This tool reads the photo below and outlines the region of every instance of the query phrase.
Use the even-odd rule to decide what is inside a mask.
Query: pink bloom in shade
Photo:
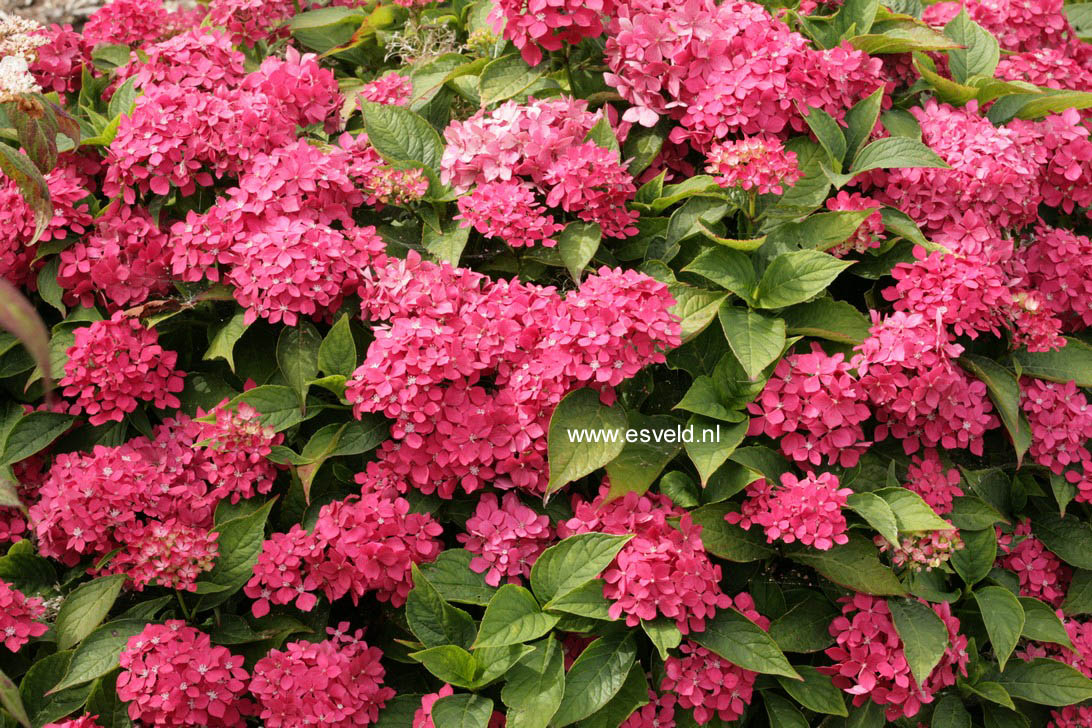
[[[1062,621],[1069,639],[1073,645],[1073,649],[1051,642],[1031,642],[1022,650],[1017,651],[1016,655],[1025,661],[1043,657],[1061,661],[1075,668],[1087,677],[1092,678],[1092,622],[1086,622],[1075,619],[1067,619],[1061,610],[1057,610],[1056,615]]]
[[[82,65],[89,62],[91,49],[83,34],[75,31],[71,25],[62,25],[54,24],[38,32],[47,38],[47,42],[37,49],[35,60],[30,65],[30,70],[38,84],[46,91],[54,91],[60,94],[77,91],[80,87],[82,76]]]
[[[801,176],[795,152],[786,150],[776,137],[746,137],[738,141],[714,143],[707,155],[708,163],[707,168],[720,186],[729,189],[738,187],[744,190],[755,190],[759,194],[783,194],[786,187],[791,187]]]
[[[769,543],[779,540],[789,543],[797,541],[820,550],[828,550],[836,544],[848,544],[847,525],[842,510],[852,490],[838,487],[839,481],[832,473],[808,474],[803,480],[790,473],[783,473],[781,477],[781,487],[772,489],[764,478],[747,485],[746,496],[739,513],[733,512],[726,514],[725,520],[748,530],[754,524],[763,527]]]
[[[243,667],[243,658],[234,656],[226,647],[212,645],[209,635],[178,620],[171,620],[163,624],[148,624],[141,633],[130,638],[120,656],[121,672],[116,683],[119,699],[129,703],[128,713],[132,720],[155,726],[202,726],[206,728],[234,728],[246,725],[245,716],[255,714],[255,706],[245,695],[249,675]]]
[[[671,692],[658,693],[649,689],[649,703],[633,712],[618,728],[675,728],[675,709],[679,699]]]
[[[164,34],[167,24],[168,14],[161,0],[112,0],[93,13],[84,25],[83,36],[88,45],[92,47],[103,43],[137,46],[156,41]]]
[[[1062,384],[1026,377],[1021,380],[1021,406],[1031,427],[1032,441],[1029,453],[1038,464],[1048,468],[1057,475],[1064,475],[1069,482],[1076,484],[1078,491],[1076,497],[1077,501],[1092,502],[1092,455],[1087,444],[1092,435],[1092,410],[1085,395],[1072,381]]]
[[[1029,519],[1023,519],[1011,533],[1003,533],[998,527],[998,557],[996,565],[1014,572],[1019,576],[1021,595],[1037,598],[1055,607],[1060,606],[1065,597],[1073,571],[1055,555],[1047,549],[1043,543],[1032,535],[1031,525]]]
[[[69,410],[74,414],[86,413],[92,425],[122,420],[126,413],[134,411],[140,402],[152,402],[158,409],[178,407],[180,403],[175,393],[182,391],[184,374],[174,369],[178,353],[164,350],[158,344],[158,334],[154,330],[144,328],[137,319],[128,318],[118,311],[111,319],[93,322],[90,326],[75,329],[75,342],[67,351],[68,360],[65,365],[65,373],[58,383],[65,397],[76,400]]]
[[[845,467],[853,467],[869,444],[865,439],[862,423],[870,417],[866,392],[851,372],[853,368],[842,353],[829,356],[814,342],[809,353],[791,354],[781,359],[757,400],[748,405],[748,411],[753,415],[748,428],[748,435],[764,434],[779,441],[782,452],[797,462],[819,465],[825,460],[831,464],[838,463]]]
[[[598,37],[603,33],[602,18],[612,16],[616,7],[615,0],[499,0],[489,17],[495,33],[501,33],[519,49],[524,60],[533,67],[542,61],[544,51],[555,51],[560,49],[564,43],[577,45],[582,39]],[[409,5],[414,4],[413,0],[405,0],[401,4]]]
[[[145,209],[116,202],[94,221],[93,233],[61,252],[57,282],[65,291],[65,302],[89,307],[103,301],[111,310],[143,303],[152,295],[162,295],[169,290],[165,254],[168,238],[159,228]]]
[[[4,209],[4,216],[0,223],[0,276],[15,285],[33,290],[37,289],[37,273],[44,264],[44,260],[35,261],[39,251],[38,245],[30,245],[37,225],[34,212],[26,202],[15,182],[5,176],[0,182],[0,209]],[[59,166],[44,175],[53,209],[53,216],[39,237],[40,242],[59,241],[71,236],[82,236],[92,225],[93,219],[85,199],[91,194],[71,155],[61,155]]]
[[[288,35],[287,21],[296,13],[297,7],[295,0],[211,0],[208,6],[210,23],[214,25],[224,27],[232,34],[233,43],[246,45],[252,48],[258,41],[283,37]]]
[[[1060,114],[1053,114],[1040,121],[1013,120],[1009,125],[1031,151],[1040,167],[1040,190],[1045,203],[1071,213],[1077,208],[1088,207],[1092,202],[1092,147],[1087,124],[1076,110],[1068,109]]]
[[[634,535],[603,573],[605,597],[612,602],[609,612],[614,620],[624,615],[629,626],[637,626],[641,620],[652,620],[661,615],[673,620],[684,634],[705,629],[705,619],[713,616],[717,610],[731,606],[732,600],[719,589],[720,567],[711,563],[700,538],[701,527],[694,524],[688,514],[675,507],[667,497],[629,492],[622,498],[607,502],[609,487],[604,485],[595,501],[587,502],[574,497],[574,517],[557,525],[561,539],[577,533],[596,532]],[[667,521],[671,516],[680,516],[677,528]]]
[[[263,543],[262,550],[254,569],[254,574],[244,588],[244,593],[255,601],[251,608],[255,617],[261,618],[269,613],[271,604],[289,604],[294,601],[296,607],[303,611],[311,611],[317,602],[315,595],[307,590],[305,572],[308,565],[320,558],[322,553],[313,536],[298,524],[294,524],[287,533],[275,533]]]
[[[863,189],[878,200],[901,210],[912,218],[928,233],[940,228],[956,213],[972,210],[1003,228],[1022,226],[1035,221],[1040,200],[1038,166],[1031,149],[1024,145],[1018,133],[1010,128],[998,128],[977,112],[976,101],[958,109],[932,100],[911,110],[922,129],[923,141],[950,165],[950,169],[922,168],[875,170],[859,176]]]
[[[292,728],[309,725],[343,728],[371,725],[377,721],[380,709],[395,695],[395,691],[384,685],[385,670],[381,663],[382,652],[363,641],[363,629],[351,634],[348,622],[341,622],[337,629],[327,628],[330,638],[321,642],[296,641],[287,644],[283,650],[273,649],[255,664],[249,688],[261,707],[259,717],[267,728]]]
[[[238,86],[247,74],[244,66],[245,56],[233,47],[230,36],[221,30],[209,27],[201,27],[187,31],[160,42],[144,47],[139,55],[133,51],[129,64],[117,69],[115,83],[119,85],[130,77],[135,79],[136,87],[146,89],[153,85],[169,85],[184,89],[212,91],[221,86]]]
[[[98,715],[86,715],[86,714],[73,719],[68,719],[58,722],[46,724],[43,728],[103,728],[98,721]]]
[[[539,514],[521,502],[515,493],[510,491],[505,493],[499,506],[496,494],[488,493],[482,496],[473,515],[465,522],[466,533],[456,536],[468,551],[477,555],[470,561],[470,568],[478,573],[486,573],[485,582],[496,587],[504,578],[508,583],[519,583],[521,578],[529,577],[532,565],[554,539],[548,516]]]
[[[887,721],[916,716],[923,704],[931,703],[937,691],[955,684],[957,673],[966,676],[969,657],[966,651],[967,638],[959,633],[959,620],[952,616],[949,603],[929,605],[944,622],[948,629],[949,643],[939,663],[920,687],[914,678],[907,663],[902,642],[897,632],[885,600],[864,594],[856,594],[839,600],[843,605],[842,614],[831,623],[829,630],[837,644],[824,651],[836,664],[818,669],[831,676],[833,684],[853,696],[853,704],[858,707],[870,700],[886,708]]]
[[[1026,273],[1026,286],[1036,294],[1044,309],[1063,321],[1067,330],[1078,331],[1092,325],[1092,284],[1088,272],[1092,264],[1092,239],[1069,230],[1040,225],[1036,230],[1030,244],[1019,249],[1017,255]]]
[[[664,663],[664,677],[660,686],[661,691],[675,695],[679,708],[692,709],[695,722],[699,725],[704,725],[716,718],[729,723],[740,718],[751,701],[757,673],[739,667],[696,643],[685,640],[679,648],[680,656],[671,655]]]
[[[432,718],[432,706],[441,698],[455,694],[451,685],[445,683],[438,692],[426,694],[422,696],[421,705],[414,714],[412,728],[437,728]]]
[[[472,227],[487,238],[499,237],[512,247],[532,246],[538,243],[546,247],[554,247],[558,242],[553,236],[564,229],[546,210],[544,206],[536,202],[534,190],[527,184],[514,181],[479,184],[470,195],[460,197],[457,202],[460,213],[453,218],[461,221],[460,227]]]
[[[1077,706],[1067,706],[1051,712],[1052,719],[1046,728],[1085,728],[1092,724],[1092,706],[1087,707]]]
[[[874,213],[870,214],[847,240],[826,251],[830,254],[840,258],[852,252],[864,253],[871,249],[880,247],[883,233],[885,229],[880,211],[882,205],[879,201],[855,192],[849,192],[843,189],[834,197],[827,199],[825,205],[830,211],[877,209]]]
[[[365,100],[381,104],[403,106],[407,104],[412,96],[413,89],[412,80],[408,77],[395,72],[391,72],[365,85],[359,92],[360,97]]]
[[[227,408],[227,399],[213,408],[207,415],[199,408],[198,419],[191,422],[188,434],[195,442],[203,442],[202,477],[210,483],[214,499],[229,499],[232,503],[271,491],[278,468],[268,459],[273,447],[282,443],[285,436],[260,423],[260,413],[247,403],[241,403],[234,408]],[[213,422],[199,421],[206,418],[214,418]]]
[[[1043,352],[1060,349],[1067,345],[1067,339],[1062,335],[1063,322],[1052,314],[1044,302],[1044,296],[1037,290],[1017,290],[1013,296],[1013,304],[1010,311],[1013,341],[1013,347],[1023,346],[1031,352]]]
[[[898,542],[893,544],[880,535],[874,536],[874,542],[882,553],[891,552],[891,562],[896,567],[906,566],[911,570],[917,572],[930,571],[949,561],[954,552],[965,547],[958,530],[954,528],[943,530],[900,533]]]
[[[42,619],[46,610],[40,597],[27,597],[7,581],[0,580],[0,640],[6,648],[12,652],[16,652],[31,639],[43,635],[48,630],[48,626],[36,620]]]
[[[187,591],[196,591],[198,576],[212,569],[219,550],[216,533],[182,524],[173,519],[163,522],[133,523],[121,526],[114,532],[114,536],[122,545],[122,551],[115,555],[100,573],[124,574],[137,591],[142,591],[148,584]]]
[[[928,322],[938,322],[949,327],[959,336],[966,335],[973,339],[985,331],[999,337],[1001,326],[1006,322],[1003,315],[1011,301],[1009,283],[1001,267],[979,258],[966,258],[937,251],[928,254],[922,246],[914,246],[914,263],[900,263],[892,269],[891,274],[897,284],[882,291],[884,299],[893,302],[896,310],[920,313]]]
[[[921,496],[926,503],[938,514],[943,515],[951,511],[954,497],[965,495],[960,487],[961,476],[958,468],[945,468],[936,449],[928,448],[919,455],[914,455],[910,461],[905,487]]]

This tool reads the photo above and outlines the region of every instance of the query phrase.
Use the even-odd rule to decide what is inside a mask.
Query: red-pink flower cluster
[[[244,55],[233,47],[230,36],[216,28],[202,27],[190,30],[163,41],[142,48],[140,54],[133,52],[129,64],[117,69],[115,84],[134,77],[136,87],[144,89],[167,85],[183,89],[212,92],[223,86],[238,87],[246,75]]]
[[[1037,228],[1031,244],[1019,249],[1018,256],[1027,275],[1026,286],[1039,296],[1044,308],[1062,321],[1068,330],[1078,330],[1092,326],[1092,280],[1087,274],[1092,267],[1092,238],[1076,234],[1069,230],[1042,225]]]
[[[431,561],[440,553],[442,527],[426,514],[410,513],[410,503],[396,495],[391,487],[377,483],[365,474],[359,474],[356,480],[365,487],[360,495],[322,506],[312,532],[308,532],[297,526],[266,541],[252,577],[243,590],[255,601],[252,610],[259,618],[268,613],[271,604],[295,603],[298,608],[308,612],[316,603],[315,591],[322,591],[331,602],[349,594],[355,604],[364,593],[373,592],[379,600],[401,607],[412,587],[411,565]]]
[[[35,60],[30,64],[30,69],[37,83],[46,91],[54,91],[60,94],[79,90],[82,76],[82,64],[90,62],[91,46],[82,34],[75,31],[71,25],[62,25],[54,24],[38,32],[47,38],[47,42],[37,48]]]
[[[1067,706],[1059,710],[1052,711],[1051,715],[1052,721],[1048,724],[1047,728],[1084,728],[1089,725],[1092,725],[1092,707],[1080,706]]]
[[[854,705],[859,706],[870,700],[886,708],[886,716],[889,721],[916,716],[923,704],[932,703],[935,692],[955,684],[957,674],[967,675],[967,638],[959,633],[959,620],[952,615],[949,603],[929,605],[947,626],[949,642],[939,662],[921,686],[915,679],[907,662],[902,641],[897,632],[886,601],[863,593],[840,599],[843,605],[842,614],[831,623],[829,630],[837,643],[824,652],[837,664],[819,669],[830,676],[836,686],[853,696]]]
[[[320,642],[298,641],[288,643],[284,650],[274,649],[255,664],[249,689],[260,705],[260,717],[267,728],[293,728],[310,725],[343,728],[372,725],[377,720],[380,709],[395,695],[395,691],[384,685],[385,670],[380,661],[383,652],[363,641],[363,629],[351,633],[348,623],[342,622],[336,629],[327,628],[330,638]]]
[[[1000,425],[983,382],[972,378],[954,362],[964,349],[951,341],[948,331],[936,322],[930,323],[919,313],[907,313],[898,311],[882,319],[874,312],[870,336],[857,348],[860,353],[853,361],[860,374],[860,387],[869,395],[879,424],[875,431],[875,440],[880,441],[891,435],[901,440],[905,453],[912,454],[923,447],[965,448],[976,454],[983,454],[983,433]]]
[[[255,706],[245,695],[249,675],[243,667],[243,658],[234,656],[226,647],[212,645],[209,635],[178,620],[171,620],[163,624],[148,624],[141,633],[130,638],[120,656],[121,671],[117,680],[118,698],[129,703],[128,712],[132,720],[154,726],[203,726],[207,728],[234,728],[246,725],[245,716],[255,714]]]
[[[783,194],[785,189],[794,185],[801,175],[795,153],[784,148],[780,140],[771,136],[752,136],[735,141],[717,142],[712,145],[707,155],[707,168],[720,186],[729,189],[755,190],[757,194]]]
[[[850,106],[879,87],[882,62],[846,45],[815,51],[804,37],[770,15],[762,5],[744,0],[716,3],[712,0],[633,0],[620,5],[607,31],[606,58],[610,71],[604,78],[632,105],[623,118],[651,127],[662,114],[680,121],[669,137],[676,141],[690,137],[702,147],[735,134],[779,134],[807,129],[802,114],[808,105],[823,109],[840,119]]]
[[[481,497],[473,515],[465,523],[465,533],[456,536],[466,549],[476,556],[470,560],[470,568],[477,573],[486,573],[485,582],[497,587],[503,579],[510,583],[519,583],[520,578],[529,577],[532,565],[553,540],[554,536],[548,516],[539,514],[521,502],[516,494],[512,491],[505,493],[499,505],[496,494],[488,493]]]
[[[758,399],[747,406],[753,416],[748,426],[748,435],[764,434],[778,440],[781,452],[796,461],[817,466],[824,462],[852,467],[871,443],[866,441],[862,425],[870,416],[866,391],[851,372],[854,366],[841,354],[827,355],[818,344],[813,342],[811,352],[787,355],[778,362]]]
[[[103,728],[98,721],[99,715],[83,715],[73,719],[69,719],[59,722],[46,724],[43,728]]]
[[[780,540],[786,543],[800,542],[819,550],[828,550],[836,544],[848,544],[847,525],[842,509],[853,490],[839,487],[838,477],[831,473],[822,473],[817,476],[810,471],[803,480],[790,473],[782,473],[780,487],[774,488],[764,479],[758,479],[747,486],[746,495],[740,511],[726,514],[725,520],[748,531],[752,525],[762,526],[769,543]]]
[[[150,584],[181,590],[193,591],[200,574],[211,569],[219,552],[218,534],[205,529],[189,526],[171,517],[165,521],[133,522],[118,527],[112,535],[125,546],[109,562],[101,573],[124,574],[138,590]]]
[[[938,452],[933,448],[928,448],[919,455],[914,455],[909,464],[905,487],[919,495],[936,513],[943,515],[951,511],[954,497],[965,495],[961,488],[961,475],[958,468],[946,468],[940,459]]]
[[[618,499],[607,501],[609,487],[604,484],[597,499],[589,502],[577,496],[573,500],[574,517],[558,524],[558,534],[562,539],[577,533],[598,532],[622,535],[634,534],[634,538],[625,544],[612,563],[603,573],[605,597],[611,601],[610,616],[616,619],[624,615],[629,626],[637,626],[642,620],[651,621],[661,615],[673,620],[683,634],[704,630],[706,618],[732,605],[732,599],[720,590],[721,567],[711,563],[701,540],[701,527],[693,523],[689,514],[675,506],[666,496],[631,492]],[[677,527],[667,520],[679,516]]]
[[[226,28],[232,35],[233,43],[253,47],[261,40],[276,40],[288,34],[287,21],[295,14],[297,7],[295,0],[211,0],[208,5],[210,22],[214,25]]]
[[[1021,406],[1030,424],[1032,437],[1029,453],[1036,462],[1077,485],[1078,491],[1076,498],[1081,501],[1092,502],[1092,453],[1087,446],[1092,434],[1092,411],[1086,396],[1073,381],[1062,384],[1026,377],[1021,380]]]
[[[413,83],[410,77],[395,72],[391,72],[363,86],[359,92],[360,98],[379,104],[404,106],[409,103],[413,92]]]
[[[958,530],[954,528],[948,529],[918,532],[900,533],[898,543],[889,542],[883,535],[876,535],[873,540],[882,553],[890,552],[892,564],[896,567],[906,566],[914,572],[930,571],[949,561],[954,551],[961,550],[964,546]]]
[[[1003,48],[1016,51],[1036,50],[1042,48],[1065,48],[1075,35],[1064,11],[1062,0],[969,0],[965,2],[941,2],[929,6],[923,16],[924,20],[930,24],[943,26],[965,8],[970,18],[995,35]]]
[[[162,0],[112,0],[91,14],[83,28],[83,38],[90,47],[102,44],[114,44],[138,46],[158,40],[166,32],[169,16]]]
[[[849,192],[843,189],[838,191],[837,195],[826,200],[825,205],[828,210],[835,211],[876,209],[858,227],[856,231],[843,242],[827,250],[828,253],[840,258],[851,252],[864,253],[871,249],[880,247],[885,228],[880,210],[882,205],[879,201],[855,192]]]
[[[1068,637],[1074,649],[1052,642],[1032,642],[1027,644],[1023,650],[1018,650],[1016,654],[1022,659],[1027,660],[1044,657],[1059,660],[1077,669],[1087,677],[1092,678],[1092,622],[1086,622],[1075,619],[1067,619],[1061,610],[1057,610],[1056,614],[1063,623]]]
[[[1015,572],[1019,578],[1021,595],[1037,598],[1055,607],[1060,606],[1065,597],[1072,575],[1072,569],[1046,548],[1043,542],[1033,536],[1030,521],[1025,518],[1009,533],[1004,533],[998,527],[998,551],[997,566]]]
[[[413,719],[412,728],[437,728],[432,718],[432,708],[439,699],[455,694],[451,685],[445,683],[437,692],[424,695],[421,700],[421,707],[416,710]]]
[[[617,4],[614,0],[499,0],[494,6],[489,18],[495,33],[501,33],[519,49],[524,60],[533,67],[542,61],[544,51],[555,51],[560,49],[563,43],[578,44],[582,39],[598,37],[603,33],[602,18],[611,16],[616,12]],[[410,5],[413,0],[403,0],[403,4]]]
[[[677,319],[668,311],[673,301],[665,285],[634,271],[602,268],[563,299],[554,290],[514,281],[494,281],[470,270],[425,262],[413,251],[404,260],[392,258],[368,273],[361,295],[364,320],[389,320],[373,328],[375,337],[364,360],[347,384],[346,395],[356,412],[381,412],[394,419],[392,437],[380,448],[380,462],[402,483],[450,499],[458,486],[470,493],[493,481],[502,488],[517,487],[540,493],[546,485],[545,434],[552,410],[565,394],[585,384],[601,390],[605,402],[613,398],[612,388],[648,364],[664,361],[664,351],[679,344]]]
[[[545,206],[537,202],[534,189],[527,183],[510,180],[478,184],[469,195],[465,195],[456,200],[459,212],[453,219],[461,220],[461,227],[471,227],[487,238],[499,237],[511,247],[532,246],[537,243],[545,247],[553,247],[558,243],[554,236],[564,229],[547,211]]]
[[[453,121],[443,133],[447,143],[441,162],[441,179],[463,193],[473,186],[500,181],[523,182],[547,207],[560,209],[586,221],[600,224],[604,236],[626,237],[636,234],[637,213],[626,209],[626,202],[633,197],[637,187],[616,152],[598,146],[585,138],[603,115],[587,111],[587,101],[561,97],[547,100],[533,100],[523,106],[509,101],[492,112],[480,111],[465,121]],[[498,206],[494,193],[460,204],[460,213],[472,223],[489,217]],[[521,211],[528,215],[526,227],[532,230],[543,227],[542,210],[520,193],[520,199],[507,213],[512,216]],[[484,203],[484,210],[471,210],[474,201]],[[525,225],[514,220],[504,222],[520,227]]]
[[[16,652],[32,638],[40,637],[48,631],[48,626],[39,621],[44,615],[46,610],[40,597],[27,597],[10,583],[0,580],[0,641],[10,652]]]
[[[681,656],[672,655],[664,662],[664,676],[659,689],[676,697],[678,707],[692,709],[695,722],[702,726],[716,718],[729,722],[737,720],[751,701],[757,673],[743,668],[686,639],[679,648]],[[769,630],[769,621],[757,612],[753,599],[746,593],[741,593],[732,599],[734,608],[764,630]]]
[[[93,322],[90,326],[76,328],[74,344],[68,349],[64,375],[58,383],[65,397],[75,400],[68,410],[74,414],[86,413],[92,425],[123,420],[125,414],[134,411],[140,402],[149,402],[162,409],[178,407],[180,403],[175,393],[182,391],[184,374],[176,370],[177,352],[164,350],[158,343],[158,332],[144,327],[136,318],[128,318],[118,311],[111,319]]]

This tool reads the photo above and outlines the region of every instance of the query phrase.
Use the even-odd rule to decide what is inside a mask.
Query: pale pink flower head
[[[875,209],[847,240],[826,251],[830,254],[840,258],[852,252],[865,253],[871,249],[881,247],[883,233],[885,229],[880,210],[882,204],[876,200],[856,192],[849,192],[843,189],[838,191],[837,195],[826,200],[825,205],[828,210],[834,211]]]
[[[754,136],[731,142],[715,142],[708,153],[708,171],[714,175],[716,181],[721,187],[754,190],[759,194],[783,194],[785,189],[792,186],[801,176],[795,153],[784,148],[780,140],[769,136]]]

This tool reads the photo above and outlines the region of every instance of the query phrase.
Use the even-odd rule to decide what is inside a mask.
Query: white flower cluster
[[[38,23],[0,11],[0,102],[13,100],[20,94],[41,92],[29,70],[29,64],[33,59],[37,48],[46,42],[46,38],[36,33],[41,27]]]

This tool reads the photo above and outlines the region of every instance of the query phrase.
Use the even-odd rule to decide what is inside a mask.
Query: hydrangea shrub
[[[1092,721],[1092,59],[1090,6],[1057,1],[676,0],[211,0],[197,4],[112,0],[80,27],[40,26],[0,12],[0,728],[350,728],[684,728],[731,725],[752,728],[1090,728]]]

